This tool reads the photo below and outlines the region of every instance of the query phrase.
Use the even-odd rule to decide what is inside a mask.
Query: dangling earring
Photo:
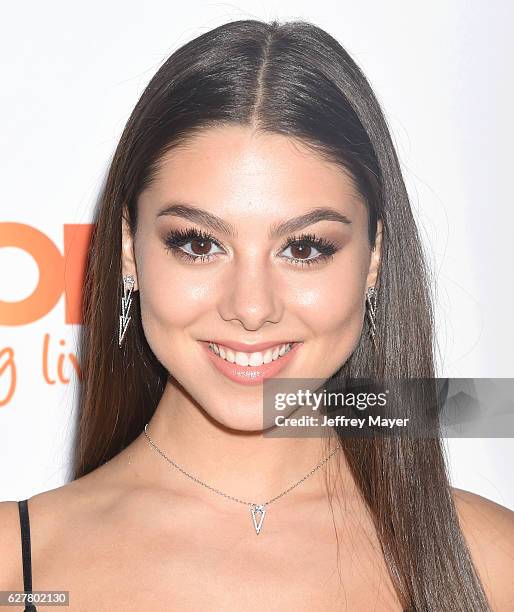
[[[128,315],[132,300],[131,296],[134,284],[134,279],[132,275],[127,275],[123,277],[123,294],[121,304],[121,314],[119,318],[119,346],[120,348],[131,317]]]
[[[375,349],[375,351],[377,347],[375,335],[376,335],[376,328],[375,324],[376,312],[377,295],[377,291],[375,287],[372,286],[367,289],[366,295],[367,311],[370,328],[370,332],[371,338]]]

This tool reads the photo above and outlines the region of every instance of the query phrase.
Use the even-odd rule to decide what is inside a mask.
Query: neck
[[[192,476],[227,495],[249,502],[261,504],[282,493],[303,478],[338,447],[337,438],[291,437],[275,438],[265,437],[262,431],[242,431],[228,428],[213,419],[173,385],[168,384],[147,429],[152,442],[171,460]],[[199,499],[206,503],[225,508],[236,504],[187,477],[151,447],[143,433],[138,440],[141,469],[145,479],[160,488]],[[338,450],[323,465],[291,491],[284,495],[279,503],[297,503],[326,497],[325,470],[336,469],[335,478],[348,484],[349,474],[342,451]]]

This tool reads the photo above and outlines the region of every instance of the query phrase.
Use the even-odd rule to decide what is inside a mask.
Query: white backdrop
[[[9,240],[19,229],[6,223],[23,224],[47,236],[62,253],[65,224],[91,224],[93,204],[122,129],[143,88],[167,56],[190,39],[222,23],[238,19],[309,19],[338,39],[364,70],[381,102],[394,137],[414,209],[437,280],[436,306],[440,375],[456,377],[514,377],[512,307],[514,295],[512,230],[514,218],[511,191],[514,94],[512,84],[514,49],[514,4],[504,1],[439,0],[423,4],[406,1],[312,2],[282,0],[276,10],[271,1],[237,2],[91,1],[87,5],[59,1],[12,3],[3,11],[0,51],[2,73],[0,164],[2,175],[2,194],[0,206],[0,301],[18,302],[29,296],[38,284],[38,264],[25,250],[9,246]],[[72,363],[79,326],[66,323],[63,295],[45,315],[20,325],[0,325],[0,500],[21,499],[64,484],[68,475],[77,383]],[[513,439],[452,439],[447,441],[453,485],[475,492],[514,509]]]

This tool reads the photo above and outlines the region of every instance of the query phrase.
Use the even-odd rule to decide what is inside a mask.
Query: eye
[[[176,256],[193,263],[213,260],[215,256],[224,251],[219,242],[210,234],[192,227],[185,230],[171,230],[164,239],[167,250],[172,250]],[[284,258],[295,265],[304,266],[322,262],[332,258],[334,253],[338,251],[338,247],[326,239],[317,237],[313,234],[303,234],[288,238],[285,244],[281,246],[281,251],[291,250],[291,254]],[[214,252],[210,252],[213,245],[221,250]],[[184,248],[190,244],[188,249]]]
[[[295,236],[288,239],[282,249],[291,251],[291,255],[285,258],[290,260],[295,265],[305,266],[323,262],[331,258],[338,249],[332,242],[325,239],[316,237],[314,234],[303,234],[298,237]],[[313,254],[313,250],[319,252]]]
[[[189,228],[185,230],[172,230],[165,236],[165,242],[167,250],[173,250],[174,254],[179,257],[191,262],[210,260],[218,253],[211,253],[212,244],[224,251],[218,241],[211,235],[195,228]],[[187,244],[191,244],[190,250],[184,248]]]

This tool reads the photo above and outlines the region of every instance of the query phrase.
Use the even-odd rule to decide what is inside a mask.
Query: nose
[[[265,262],[258,262],[252,261],[235,267],[227,273],[226,286],[222,288],[222,292],[218,310],[222,318],[227,321],[238,320],[246,330],[257,330],[267,322],[276,323],[281,320],[283,311],[283,299],[281,293],[275,285],[272,272]]]

